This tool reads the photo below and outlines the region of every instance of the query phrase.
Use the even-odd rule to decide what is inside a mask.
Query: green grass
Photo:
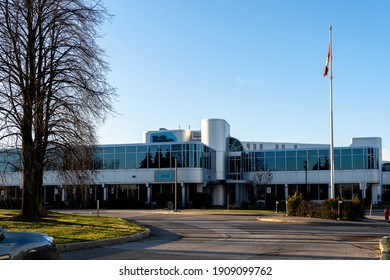
[[[21,213],[20,211],[14,210],[0,210],[0,226],[9,231],[16,231],[20,232],[25,231],[45,233],[55,238],[57,244],[91,241],[119,237],[138,233],[145,230],[145,228],[128,221],[118,218],[76,215],[57,213],[49,213],[47,217],[43,217],[42,220],[29,222],[16,220],[11,218]]]

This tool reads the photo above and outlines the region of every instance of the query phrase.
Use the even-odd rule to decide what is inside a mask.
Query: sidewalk
[[[274,213],[276,214],[264,214],[256,219],[259,221],[264,222],[278,222],[283,223],[306,224],[312,224],[333,225],[337,224],[342,225],[351,225],[372,226],[373,224],[390,227],[390,220],[385,220],[383,216],[378,215],[377,213],[369,215],[370,214],[366,213],[366,218],[361,221],[347,221],[329,220],[317,218],[297,217],[293,217]],[[387,240],[390,236],[383,236],[379,241],[379,247],[381,254],[381,260],[387,260],[389,252],[387,246]]]

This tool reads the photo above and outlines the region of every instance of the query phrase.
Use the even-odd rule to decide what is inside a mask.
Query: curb
[[[302,224],[320,224],[325,225],[336,224],[340,224],[340,221],[316,219],[315,218],[299,217],[295,217],[295,218],[283,216],[277,217],[273,217],[262,216],[255,218],[259,221],[266,222],[283,223]],[[344,224],[349,222],[343,221],[345,223]]]
[[[130,242],[138,241],[145,238],[149,237],[150,233],[150,229],[145,230],[145,231],[135,234],[116,238],[99,240],[74,243],[61,244],[57,245],[57,246],[59,253],[75,250],[86,249],[108,246],[125,243]]]
[[[387,258],[389,254],[389,252],[387,246],[387,240],[390,236],[386,236],[382,238],[381,238],[379,242],[379,247],[381,254],[381,256],[380,260],[387,260]]]
[[[271,222],[287,223],[302,224],[324,224],[322,225],[331,224],[356,225],[358,224],[364,226],[370,226],[374,224],[383,225],[389,225],[389,223],[384,221],[376,221],[369,219],[364,219],[361,221],[352,221],[344,220],[340,221],[336,220],[330,220],[318,218],[303,217],[279,216],[271,216],[264,215],[266,216],[260,216],[256,218],[258,221]]]

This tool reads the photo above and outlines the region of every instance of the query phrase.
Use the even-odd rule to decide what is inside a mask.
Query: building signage
[[[173,171],[155,171],[154,175],[155,181],[156,182],[173,182],[175,178],[175,172]]]
[[[171,132],[160,132],[156,133],[152,133],[150,136],[150,142],[154,143],[163,142],[176,142],[177,140],[176,136]]]

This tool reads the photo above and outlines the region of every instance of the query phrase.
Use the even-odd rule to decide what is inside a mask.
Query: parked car
[[[53,237],[47,235],[47,234],[31,232],[13,232],[7,231],[0,227],[0,260],[6,259],[17,260],[44,260],[59,259],[59,255],[55,241]]]

